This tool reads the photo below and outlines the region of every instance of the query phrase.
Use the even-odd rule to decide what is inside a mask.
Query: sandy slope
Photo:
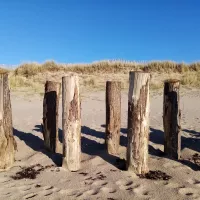
[[[38,163],[44,166],[60,162],[60,155],[56,155],[52,156],[43,150],[43,144],[40,124],[42,117],[42,97],[31,97],[25,98],[16,93],[12,95],[13,120],[14,132],[18,147],[18,151],[16,157],[15,167],[8,171],[0,173],[0,199],[4,200],[15,199],[13,200],[29,199],[33,200],[54,199],[119,199],[149,199],[154,200],[167,199],[200,199],[200,171],[197,171],[197,166],[185,159],[190,157],[196,152],[200,153],[200,91],[184,91],[181,97],[182,119],[182,144],[183,148],[182,153],[182,157],[186,160],[183,162],[177,162],[161,156],[163,149],[162,114],[162,95],[156,94],[151,95],[151,118],[150,122],[151,128],[149,149],[150,153],[149,166],[151,170],[160,170],[172,176],[172,179],[165,181],[158,181],[142,179],[131,173],[126,171],[122,171],[116,168],[116,157],[107,155],[104,149],[104,141],[105,107],[104,92],[100,92],[84,94],[82,102],[82,167],[80,171],[72,173],[58,167],[54,167],[44,170],[35,180],[13,180],[9,177],[21,169],[20,167],[33,165]],[[125,158],[126,146],[127,104],[127,93],[123,92],[122,99],[122,125],[120,155],[121,158]],[[59,122],[61,127],[61,114]]]

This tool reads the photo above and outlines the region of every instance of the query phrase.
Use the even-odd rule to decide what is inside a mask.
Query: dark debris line
[[[45,166],[45,167],[39,164],[35,164],[37,165],[33,165],[29,167],[23,168],[22,169],[22,170],[18,172],[13,176],[10,177],[15,180],[26,179],[35,179],[37,176],[38,174],[39,176],[40,172],[45,170],[46,169],[53,167],[55,165],[51,165]]]

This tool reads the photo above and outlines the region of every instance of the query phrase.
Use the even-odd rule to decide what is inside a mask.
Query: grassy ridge
[[[141,63],[126,61],[119,61],[104,61],[96,62],[89,64],[59,64],[52,61],[48,61],[44,63],[40,64],[36,63],[26,63],[22,64],[13,70],[9,70],[10,83],[11,89],[31,88],[35,91],[43,92],[43,86],[46,80],[49,80],[61,82],[61,78],[68,72],[74,72],[79,74],[80,78],[80,83],[82,88],[95,89],[105,88],[105,82],[108,80],[113,80],[122,81],[122,88],[127,88],[129,84],[128,77],[129,71],[133,71],[137,70],[141,71],[150,72],[152,75],[151,87],[155,89],[161,88],[165,79],[172,78],[177,78],[181,80],[181,84],[183,85],[195,87],[200,87],[200,62],[189,64],[181,63],[177,63],[169,61],[157,61],[146,63]],[[3,69],[0,69],[0,73]]]
[[[141,70],[151,72],[172,73],[172,72],[177,73],[183,73],[191,71],[200,71],[200,62],[189,64],[181,63],[177,63],[169,61],[158,61],[146,63],[140,63],[125,61],[101,61],[89,64],[58,64],[53,61],[48,61],[42,64],[34,63],[28,63],[22,64],[14,70],[15,75],[21,75],[27,77],[33,76],[39,73],[48,72],[56,72],[60,71],[69,72],[75,72],[81,74],[87,74],[110,73],[126,73],[132,70]]]

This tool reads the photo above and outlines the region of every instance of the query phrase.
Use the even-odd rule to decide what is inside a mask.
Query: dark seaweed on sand
[[[144,178],[154,180],[168,180],[172,178],[172,177],[161,171],[157,170],[158,171],[149,171],[148,173],[139,175],[140,178]]]
[[[46,169],[53,167],[55,165],[51,165],[45,166],[45,167],[39,164],[35,164],[37,165],[33,165],[29,167],[23,168],[22,169],[22,170],[16,173],[15,176],[11,176],[11,178],[15,179],[13,180],[26,179],[35,179],[37,176],[38,174],[39,176],[40,172],[45,170]]]

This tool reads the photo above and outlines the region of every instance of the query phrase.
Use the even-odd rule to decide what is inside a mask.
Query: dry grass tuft
[[[195,87],[200,87],[200,71],[196,72],[192,71],[194,72],[187,72],[187,73],[183,75],[181,82],[182,85],[185,85]]]

